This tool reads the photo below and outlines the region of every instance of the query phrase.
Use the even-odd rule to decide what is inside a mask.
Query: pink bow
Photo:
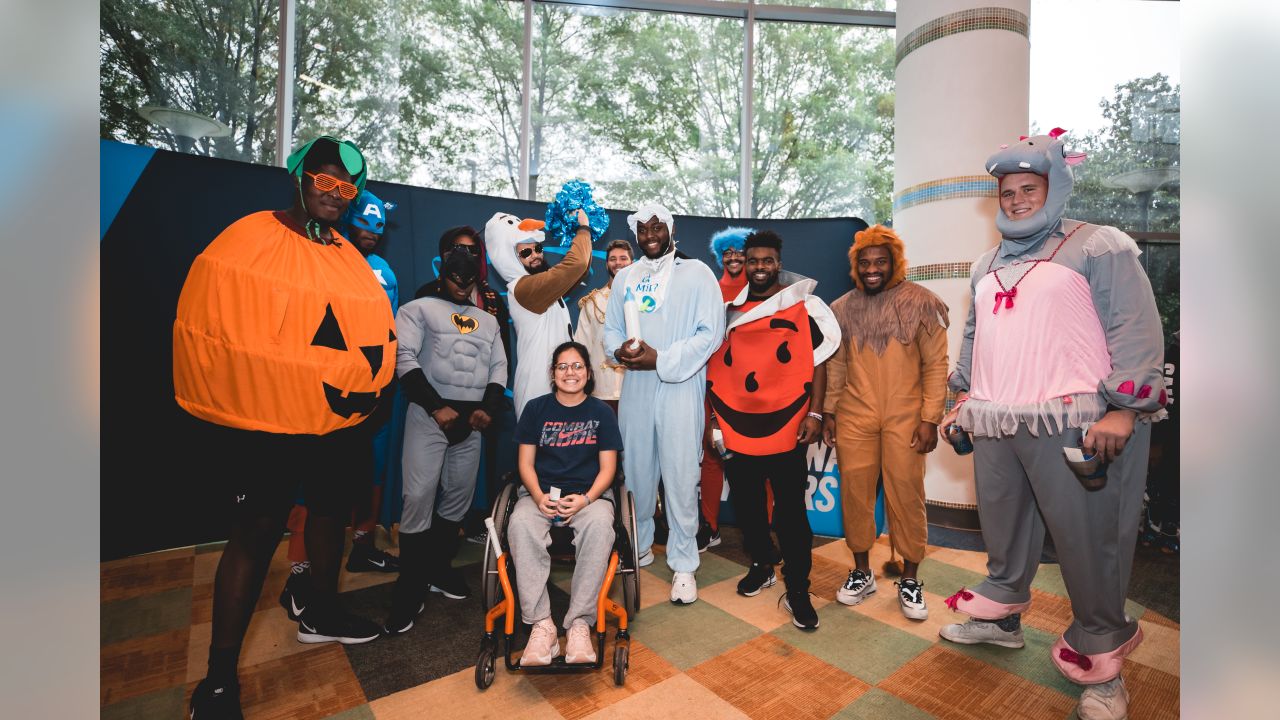
[[[1068,648],[1062,648],[1059,653],[1059,658],[1065,662],[1074,664],[1086,671],[1092,670],[1092,661],[1088,656],[1078,653]]]
[[[966,601],[972,600],[974,596],[972,593],[963,588],[961,588],[958,592],[947,598],[944,602],[953,611],[957,610],[958,600],[962,599]]]
[[[1017,292],[1016,286],[1007,291],[997,292],[995,295],[995,304],[993,310],[993,314],[997,314],[1001,306],[1001,301],[1003,300],[1005,309],[1010,309],[1014,306],[1014,302]]]

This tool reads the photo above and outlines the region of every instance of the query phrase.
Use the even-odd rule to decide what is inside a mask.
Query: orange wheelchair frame
[[[488,688],[495,680],[497,657],[501,651],[506,669],[511,672],[567,673],[601,669],[604,665],[608,616],[616,617],[618,625],[613,655],[614,681],[619,687],[624,684],[629,665],[630,634],[628,628],[629,619],[638,613],[639,597],[638,556],[635,549],[634,499],[619,478],[613,485],[617,537],[598,598],[595,628],[597,649],[596,660],[590,663],[567,663],[562,656],[556,656],[550,665],[523,667],[513,658],[516,625],[520,611],[512,577],[514,573],[509,548],[505,548],[506,520],[515,502],[518,485],[509,483],[499,494],[490,517],[486,521],[490,534],[486,545],[483,578],[486,610],[483,635],[475,669],[475,684],[481,690]],[[623,605],[609,598],[615,575],[621,576],[623,585]],[[556,527],[553,531],[553,552],[556,547],[557,536],[564,537],[564,530]],[[496,630],[499,619],[503,622],[501,636]],[[499,599],[495,590],[502,591]]]

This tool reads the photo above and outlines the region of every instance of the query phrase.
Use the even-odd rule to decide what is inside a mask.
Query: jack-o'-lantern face
[[[228,427],[276,433],[321,435],[360,424],[372,412],[394,376],[397,346],[393,314],[385,293],[359,251],[348,241],[320,246],[265,213],[254,214],[228,228],[193,263],[182,292],[174,327],[174,384],[177,403],[197,417]]]
[[[311,342],[311,348],[324,348],[353,355],[338,362],[349,366],[357,351],[360,358],[367,366],[371,383],[377,380],[388,352],[393,358],[396,350],[396,337],[390,328],[381,342],[366,345],[360,344],[350,348],[331,304],[326,306],[324,315]],[[323,393],[331,412],[343,418],[350,418],[354,415],[368,415],[375,407],[385,383],[369,390],[344,389],[322,380]],[[354,386],[364,386],[357,382]],[[355,366],[360,367],[358,360]]]
[[[708,398],[728,440],[736,436],[747,441],[737,447],[750,447],[752,441],[785,436],[784,430],[791,428],[790,441],[794,446],[795,432],[808,406],[813,370],[812,334],[804,304],[800,303],[765,318],[733,328],[726,341],[712,358],[708,374]]]

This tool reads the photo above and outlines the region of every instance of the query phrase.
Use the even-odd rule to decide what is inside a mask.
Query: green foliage
[[[1135,79],[1117,86],[1113,98],[1100,100],[1104,117],[1111,123],[1109,127],[1069,144],[1071,148],[1086,151],[1089,156],[1083,165],[1077,167],[1075,188],[1068,211],[1071,216],[1132,231],[1178,232],[1180,227],[1180,189],[1176,181],[1155,191],[1149,199],[1149,227],[1143,227],[1141,205],[1148,198],[1105,185],[1106,180],[1122,173],[1142,168],[1178,167],[1180,160],[1180,86],[1170,86],[1167,75],[1157,74],[1150,77]]]
[[[738,215],[743,26],[739,20],[660,13],[575,8],[539,3],[534,9],[531,103],[530,184],[534,198],[549,199],[564,181],[580,176],[596,185],[600,201],[623,208],[656,198],[682,214]],[[376,178],[515,197],[518,189],[523,13],[521,3],[497,0],[306,0],[297,6],[294,105],[294,140],[325,133],[353,139],[365,150]],[[872,222],[890,218],[893,147],[893,34],[887,30],[760,22],[756,37],[752,185],[753,211],[758,218],[860,215]],[[102,0],[100,133],[104,137],[175,148],[175,139],[135,114],[142,104],[168,105],[216,117],[232,127],[233,137],[200,142],[198,152],[256,162],[274,161],[278,4],[272,0]]]

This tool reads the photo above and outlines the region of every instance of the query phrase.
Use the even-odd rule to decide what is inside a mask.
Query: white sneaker
[[[1006,631],[998,626],[996,622],[971,619],[962,624],[950,624],[939,628],[939,634],[942,638],[955,643],[968,645],[981,644],[989,644],[1011,648],[1022,648],[1026,643],[1019,623],[1015,629]]]
[[[521,656],[520,666],[548,666],[559,653],[559,643],[557,631],[554,622],[549,618],[545,618],[533,625],[528,642]]]
[[[638,563],[639,567],[644,567],[650,565],[654,562],[654,555],[652,549],[650,548],[641,553],[638,558]]]
[[[697,600],[697,589],[695,577],[693,573],[680,572],[675,572],[673,577],[670,597],[670,601],[675,604],[691,604]]]
[[[922,591],[923,584],[914,579],[909,578],[895,584],[898,588],[898,597],[901,610],[906,618],[914,620],[925,620],[928,616],[928,611]]]
[[[1080,720],[1126,720],[1129,695],[1122,678],[1118,677],[1105,683],[1086,686],[1080,698],[1076,713]]]
[[[870,595],[877,591],[874,575],[865,571],[852,569],[849,574],[844,584],[837,590],[836,599],[843,604],[852,606],[860,604]]]
[[[578,619],[573,622],[568,631],[565,652],[565,663],[595,663],[597,656],[593,643],[591,630],[585,621]]]

